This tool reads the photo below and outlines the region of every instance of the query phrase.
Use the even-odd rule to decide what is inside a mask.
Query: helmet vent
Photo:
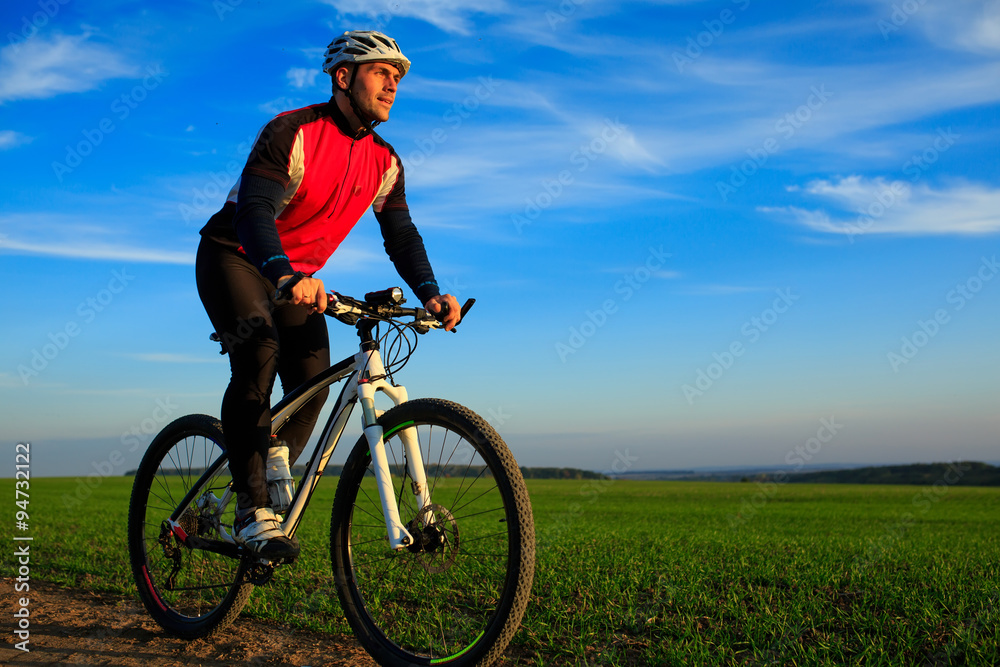
[[[332,74],[340,65],[347,63],[354,63],[387,62],[396,66],[400,71],[402,75],[406,74],[411,64],[409,60],[404,56],[395,40],[381,33],[374,31],[348,31],[333,40],[328,47],[325,55],[323,68],[324,72]]]

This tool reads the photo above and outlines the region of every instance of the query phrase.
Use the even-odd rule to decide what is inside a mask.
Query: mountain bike
[[[358,353],[333,365],[284,397],[272,408],[272,437],[309,400],[338,381],[346,380],[283,517],[283,530],[293,538],[356,403],[361,405],[362,434],[347,458],[337,484],[330,522],[330,552],[335,586],[343,612],[361,644],[381,665],[489,665],[502,654],[521,623],[533,581],[535,548],[532,512],[522,474],[504,441],[484,419],[460,404],[438,399],[408,399],[406,389],[392,379],[414,352],[419,335],[443,325],[423,308],[403,308],[402,290],[393,287],[358,299],[333,293],[325,313],[356,328],[360,341]],[[135,475],[128,520],[128,543],[133,576],[145,608],[166,631],[184,638],[206,637],[226,627],[238,616],[256,585],[266,584],[284,563],[261,560],[233,539],[235,500],[220,421],[207,415],[187,415],[171,423],[153,439]],[[375,392],[382,392],[395,404],[386,411],[375,409]],[[462,309],[463,317],[473,303],[470,299]]]

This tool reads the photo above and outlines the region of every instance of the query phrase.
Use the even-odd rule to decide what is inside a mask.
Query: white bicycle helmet
[[[332,41],[327,50],[324,59],[323,71],[331,75],[340,64],[348,63],[388,62],[397,66],[403,77],[407,72],[411,63],[403,54],[395,40],[377,31],[359,31],[347,31]]]

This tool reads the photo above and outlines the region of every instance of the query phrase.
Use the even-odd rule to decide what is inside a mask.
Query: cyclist
[[[235,539],[267,559],[289,559],[298,555],[298,545],[286,537],[269,501],[265,470],[269,447],[277,445],[270,436],[270,393],[277,373],[286,393],[329,366],[329,342],[324,314],[328,299],[323,282],[315,276],[370,205],[380,226],[385,250],[399,273],[426,309],[438,315],[447,303],[444,324],[449,330],[457,324],[459,309],[455,297],[440,294],[420,236],[410,218],[405,198],[403,166],[393,148],[372,130],[389,117],[399,82],[411,65],[394,40],[376,31],[349,31],[333,40],[326,52],[323,70],[332,77],[333,95],[328,102],[278,114],[259,133],[242,173],[225,204],[202,229],[195,270],[199,295],[229,357],[233,376],[223,398],[221,418],[237,500]],[[277,437],[287,446],[293,463],[306,444],[327,396],[325,391],[282,427]],[[275,288],[291,285],[289,301],[274,302]]]

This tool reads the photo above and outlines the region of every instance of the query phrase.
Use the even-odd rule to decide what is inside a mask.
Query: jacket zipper
[[[353,147],[358,139],[355,136],[352,140],[349,150],[348,162],[343,180],[341,186],[338,191],[336,196],[337,198],[334,207],[328,215],[326,219],[330,219],[338,208],[339,202],[349,176],[353,154]],[[329,204],[329,198],[327,202]]]

